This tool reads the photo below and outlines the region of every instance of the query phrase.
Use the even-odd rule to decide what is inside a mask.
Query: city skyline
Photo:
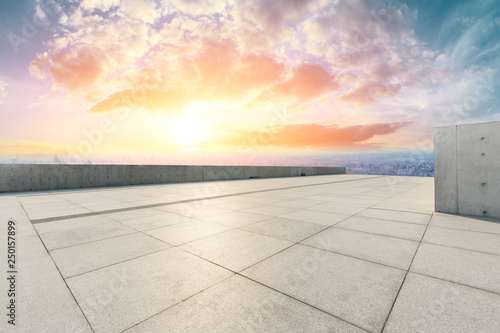
[[[50,160],[55,156],[73,163],[104,160],[119,164],[124,155],[139,164],[149,161],[186,161],[192,164],[221,160],[252,165],[269,163],[269,156],[290,156],[307,164],[311,155],[381,152],[432,152],[432,127],[452,124],[500,120],[498,86],[500,31],[500,6],[493,1],[385,1],[379,0],[331,1],[316,0],[198,1],[109,0],[59,1],[47,0],[2,3],[1,13],[0,88],[0,160],[32,161],[34,155]]]

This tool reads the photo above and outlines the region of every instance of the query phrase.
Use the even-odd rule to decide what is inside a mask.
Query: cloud
[[[191,102],[206,104],[224,102],[234,105],[244,105],[240,110],[253,115],[266,109],[286,107],[290,110],[306,111],[305,106],[328,100],[324,116],[329,123],[340,120],[335,115],[361,113],[351,110],[373,107],[373,115],[364,114],[363,121],[386,122],[400,118],[403,109],[414,115],[413,106],[383,107],[385,102],[389,104],[409,89],[416,94],[432,87],[444,85],[451,77],[448,67],[454,58],[431,49],[417,38],[413,30],[417,12],[402,4],[390,4],[377,0],[241,0],[174,0],[155,2],[151,0],[105,1],[84,0],[81,8],[72,5],[64,6],[68,19],[60,24],[53,38],[46,43],[48,49],[38,54],[29,66],[32,76],[51,81],[55,87],[65,87],[70,93],[81,96],[94,105],[88,109],[92,112],[112,112],[120,100],[145,90],[150,97],[133,109],[155,112],[163,109],[176,113]],[[157,96],[166,96],[163,104]],[[310,119],[303,113],[302,122]],[[153,78],[146,73],[155,73]]]
[[[6,156],[13,155],[18,155],[45,154],[49,155],[58,154],[63,154],[68,151],[61,145],[49,143],[39,142],[23,141],[18,142],[0,143],[0,155]]]
[[[0,101],[8,96],[7,95],[6,89],[9,85],[5,82],[0,80]]]
[[[320,95],[327,91],[331,91],[337,89],[338,85],[334,80],[333,76],[320,66],[311,64],[304,64],[292,70],[292,78],[276,86],[273,91],[278,95],[287,96],[294,96],[300,99],[306,99],[315,97]]]
[[[189,103],[189,98],[183,94],[178,92],[173,92],[159,91],[136,88],[121,91],[113,94],[106,99],[96,104],[88,110],[91,112],[99,113],[133,109],[137,110],[144,109],[153,112],[162,111],[166,111],[171,113],[180,111],[183,107]]]
[[[387,98],[395,96],[401,88],[401,84],[385,84],[373,81],[369,81],[367,82],[363,82],[358,84],[353,88],[346,94],[338,98],[339,101],[352,104],[359,107],[366,105],[375,103],[379,99],[383,98]]]
[[[120,0],[83,0],[80,5],[80,9],[81,8],[87,11],[93,11],[97,9],[103,11],[107,11],[114,7],[118,7],[120,4]]]
[[[160,17],[160,12],[157,10],[155,1],[150,0],[121,0],[120,3],[119,12],[129,18],[144,22],[151,24]]]
[[[343,127],[336,125],[306,124],[299,124],[287,125],[275,128],[268,128],[264,130],[258,131],[236,130],[218,138],[216,142],[222,145],[250,145],[277,146],[285,148],[337,148],[368,148],[366,149],[380,148],[375,145],[365,142],[377,136],[395,133],[399,129],[413,123],[413,121],[400,121],[402,122],[381,123],[365,125],[359,125]]]

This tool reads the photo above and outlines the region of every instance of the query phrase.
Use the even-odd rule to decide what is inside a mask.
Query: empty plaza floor
[[[0,194],[0,250],[5,262],[0,287],[1,315],[0,332],[278,332],[500,332],[500,224],[498,220],[434,213],[434,179],[428,178],[355,175],[320,176],[120,187],[6,194]],[[15,265],[8,268],[7,263],[9,226],[15,226]],[[15,326],[7,323],[10,298],[15,300]],[[8,298],[7,293],[12,286],[10,275],[14,275],[15,297]]]

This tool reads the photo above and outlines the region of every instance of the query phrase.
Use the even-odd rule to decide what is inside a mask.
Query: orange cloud
[[[45,154],[49,155],[54,154],[62,154],[66,153],[66,149],[60,145],[56,144],[49,143],[33,142],[25,141],[27,142],[22,142],[8,143],[0,144],[0,154],[5,156],[14,155],[21,154],[19,155],[36,154]]]
[[[378,99],[383,98],[388,98],[394,96],[398,93],[401,88],[401,84],[387,84],[371,81],[358,84],[347,93],[338,99],[342,102],[349,103],[355,105],[359,107],[361,106],[375,103]]]
[[[334,90],[338,88],[338,84],[334,80],[332,75],[331,75],[319,65],[305,64],[293,69],[293,75],[291,79],[275,87],[274,92],[283,96],[294,96],[300,99],[306,99],[318,96],[325,92]]]
[[[154,70],[149,68],[143,70],[133,77],[119,78],[115,81],[123,87],[129,86],[134,88],[123,90],[110,95],[92,107],[89,111],[94,112],[110,112],[116,110],[119,105],[128,104],[137,109],[143,108],[150,111],[179,109],[192,101],[198,101],[209,102],[219,100],[235,99],[240,100],[243,95],[256,89],[263,90],[269,89],[278,83],[282,82],[282,77],[285,71],[285,66],[269,56],[250,54],[240,54],[232,43],[205,41],[203,51],[197,56],[193,58],[183,59],[176,63],[166,63]],[[307,89],[303,85],[309,83],[318,86],[307,74],[299,71],[298,78],[290,84],[288,94],[294,94],[296,89],[300,94],[308,94]],[[95,96],[103,95],[103,90],[91,91],[88,96],[90,101]],[[133,95],[147,95],[140,99]]]
[[[152,112],[161,111],[178,111],[184,106],[189,103],[190,99],[183,93],[142,89],[140,88],[133,89],[128,89],[113,94],[106,99],[98,103],[89,109],[89,112],[96,112],[96,113],[117,111],[123,108],[137,110],[143,108]]]
[[[380,148],[371,144],[363,143],[376,136],[385,135],[393,133],[405,126],[412,124],[414,121],[401,121],[403,122],[380,123],[376,124],[341,127],[337,125],[304,124],[288,125],[276,128],[270,128],[259,131],[254,131],[238,130],[218,138],[215,142],[222,145],[254,145],[279,146],[289,148],[302,148],[306,147],[321,148]]]

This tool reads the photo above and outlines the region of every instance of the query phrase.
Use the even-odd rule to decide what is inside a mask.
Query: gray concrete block
[[[191,166],[186,166],[185,175],[185,182],[196,182],[203,181],[204,179],[203,167],[202,166],[198,166],[190,165]]]
[[[0,165],[0,192],[19,191],[31,191],[69,189],[116,186],[207,181],[218,181],[255,178],[289,177],[300,176],[306,170],[306,175],[345,173],[345,168],[312,168],[277,166],[199,166],[193,165],[187,166],[179,165],[175,166],[165,165],[38,165],[32,164],[28,165],[16,164],[14,165]]]
[[[500,217],[500,168],[496,169],[487,166],[477,169],[458,169],[458,213],[464,215]]]
[[[455,214],[458,213],[458,201],[457,178],[457,163],[456,140],[456,126],[434,128],[434,158],[435,180],[435,207],[436,211]]]
[[[500,217],[500,150],[498,146],[500,139],[500,122],[491,122],[487,123],[471,124],[438,128],[434,129],[435,141],[435,179],[436,211],[446,213],[491,217]]]
[[[500,160],[498,144],[500,139],[500,122],[489,122],[485,123],[471,124],[457,126],[457,151],[459,157],[457,163],[459,169],[475,169],[496,168],[500,168]]]
[[[170,169],[169,176],[169,182],[175,183],[184,182],[186,181],[186,176],[185,178],[186,170],[186,166],[169,166],[169,171]]]

